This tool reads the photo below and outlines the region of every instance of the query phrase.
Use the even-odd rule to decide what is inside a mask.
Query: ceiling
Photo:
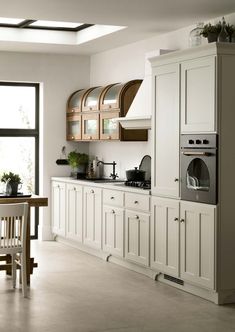
[[[8,36],[8,30],[0,30],[0,50],[20,51],[29,52],[41,52],[69,54],[92,54],[148,38],[194,24],[194,23],[211,19],[235,12],[235,0],[179,0],[175,1],[169,0],[42,0],[38,1],[32,0],[12,0],[10,1],[0,0],[1,17],[49,20],[90,23],[94,24],[107,25],[125,26],[126,28],[96,39],[84,42],[78,45],[61,41],[58,38],[54,43],[49,42],[45,43],[43,41],[35,43],[33,39],[26,42],[21,38],[13,40]]]

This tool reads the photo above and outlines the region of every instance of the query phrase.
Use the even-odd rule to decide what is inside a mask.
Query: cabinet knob
[[[113,213],[111,214],[115,214],[115,211],[114,210],[110,211]]]
[[[107,106],[110,108],[113,106],[111,105]]]
[[[139,216],[137,215],[136,214],[135,219],[139,219]]]
[[[115,198],[112,196],[109,198],[112,200]]]
[[[176,178],[175,177],[174,182],[178,182],[179,180],[180,179]]]
[[[179,220],[176,216],[174,219],[174,221],[178,221]]]
[[[134,204],[138,204],[139,202],[138,201],[134,201]]]
[[[92,136],[90,136],[87,138],[91,140],[92,138]]]
[[[76,187],[74,187],[73,190],[76,191]]]
[[[76,111],[73,109],[70,111],[73,113]]]
[[[74,139],[74,136],[71,136],[71,139]]]
[[[183,223],[185,222],[185,219],[180,219],[180,222]]]
[[[89,110],[92,110],[92,107],[89,107]]]
[[[111,136],[108,136],[107,139],[111,139]]]
[[[92,195],[94,192],[93,188],[91,191]]]

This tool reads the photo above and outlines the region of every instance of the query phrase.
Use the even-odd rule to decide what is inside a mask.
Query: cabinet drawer
[[[129,209],[133,209],[136,210],[136,209],[144,211],[149,211],[150,209],[150,197],[147,195],[143,195],[131,193],[126,193],[125,196],[125,207]]]
[[[121,208],[124,204],[124,193],[120,191],[110,190],[105,189],[103,192],[103,200],[104,204],[107,204],[117,206],[121,206]]]

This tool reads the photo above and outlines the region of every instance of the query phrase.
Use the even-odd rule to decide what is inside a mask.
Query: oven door
[[[181,199],[186,200],[205,203],[212,204],[217,204],[217,171],[216,166],[217,164],[216,149],[201,150],[199,149],[181,149]]]

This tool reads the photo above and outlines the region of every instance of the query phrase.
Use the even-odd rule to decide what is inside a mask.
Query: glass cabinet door
[[[102,96],[100,104],[100,109],[102,110],[119,109],[120,107],[120,99],[119,101],[120,93],[121,91],[124,86],[124,84],[114,84],[109,87]]]
[[[78,115],[74,116],[68,116],[67,119],[67,140],[81,140],[82,137],[81,132],[81,115]]]
[[[99,109],[100,96],[103,89],[103,87],[96,87],[98,88],[93,88],[89,90],[89,91],[85,96],[84,98],[82,111],[98,111]]]
[[[75,92],[71,95],[68,101],[67,113],[72,113],[81,112],[82,104],[82,100],[84,95],[87,90],[82,89]]]
[[[97,113],[93,113],[95,114],[83,114],[82,119],[82,139],[89,140],[95,140],[99,139],[99,114]]]
[[[100,115],[100,139],[104,140],[119,139],[119,124],[116,120],[115,122],[115,118],[119,117],[119,112],[102,112]]]

